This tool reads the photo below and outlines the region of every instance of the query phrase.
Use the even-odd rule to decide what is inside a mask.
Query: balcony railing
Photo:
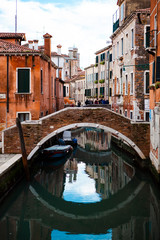
[[[119,27],[119,19],[114,23],[113,24],[113,34]]]
[[[115,32],[118,27],[119,29],[119,8],[113,15],[113,34]]]

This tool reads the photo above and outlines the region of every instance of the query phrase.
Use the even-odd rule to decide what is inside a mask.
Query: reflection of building
[[[43,187],[44,188],[50,193],[54,196],[61,197],[63,193],[64,187],[64,179],[65,181],[64,172],[64,168],[62,167],[60,168],[56,171],[55,172],[53,168],[52,170],[52,166],[48,166],[43,170],[39,172],[38,173],[35,177],[36,181],[40,183]]]
[[[84,130],[80,132],[81,133],[77,136],[76,137],[78,141],[79,146],[86,149],[86,150],[93,151],[105,151],[109,149],[110,149],[110,144],[111,136],[110,134],[103,131],[104,130],[99,130],[92,128],[84,128]]]
[[[77,162],[74,158],[73,160],[68,160],[64,166],[64,169],[65,173],[69,175],[69,182],[71,182],[76,181],[78,166],[77,167]]]
[[[134,168],[130,165],[128,163],[124,162],[122,158],[117,156],[115,153],[112,153],[112,157],[111,161],[106,165],[108,166],[93,165],[87,164],[86,167],[86,171],[90,176],[92,178],[96,180],[96,191],[101,195],[102,199],[104,199],[109,198],[109,197],[117,192],[125,186],[127,185],[134,175]]]

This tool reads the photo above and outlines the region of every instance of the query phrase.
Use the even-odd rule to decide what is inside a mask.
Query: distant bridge
[[[86,108],[82,107],[70,107],[59,111],[42,118],[36,121],[27,121],[22,123],[22,125],[28,159],[31,159],[33,155],[37,152],[42,145],[50,139],[63,131],[78,127],[94,127],[105,130],[117,136],[129,144],[137,153],[141,159],[145,159],[149,158],[150,144],[150,124],[146,122],[133,122],[128,118],[125,117],[106,108],[102,108],[90,107]],[[2,136],[2,153],[13,153],[17,154],[21,153],[20,144],[17,127],[14,126],[3,131]]]

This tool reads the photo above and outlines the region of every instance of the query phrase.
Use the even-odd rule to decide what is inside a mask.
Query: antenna
[[[17,0],[16,1],[16,9],[15,22],[15,33],[17,33]]]

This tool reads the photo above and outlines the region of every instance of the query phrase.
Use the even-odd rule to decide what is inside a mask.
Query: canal
[[[160,191],[149,173],[137,167],[132,156],[121,151],[115,145],[113,139],[115,138],[108,133],[98,129],[90,128],[78,128],[71,133],[78,139],[78,145],[74,150],[72,155],[65,159],[61,159],[56,164],[50,161],[44,161],[39,157],[37,157],[36,165],[32,172],[31,181],[28,183],[24,180],[17,185],[0,206],[0,239],[5,240],[91,240],[160,240]]]

